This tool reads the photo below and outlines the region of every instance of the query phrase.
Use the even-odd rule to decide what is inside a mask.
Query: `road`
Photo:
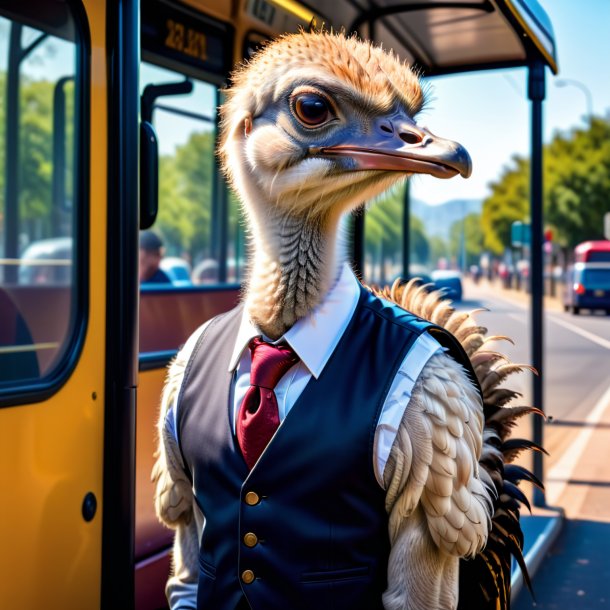
[[[549,420],[544,429],[544,445],[550,455],[545,461],[548,504],[564,503],[569,516],[582,517],[581,509],[586,509],[590,515],[610,521],[610,452],[596,456],[603,468],[596,468],[595,457],[587,456],[587,450],[598,444],[610,448],[610,316],[586,313],[576,316],[564,312],[555,301],[545,309],[545,352],[543,376],[544,382],[545,411]],[[498,343],[494,347],[506,353],[515,362],[531,363],[530,348],[530,323],[529,298],[483,282],[479,285],[466,284],[465,299],[460,305],[461,310],[484,307],[490,311],[477,314],[477,321],[488,328],[491,335],[507,335],[515,342],[514,346],[507,342]],[[510,384],[523,393],[522,404],[531,404],[532,377],[528,372],[511,379]],[[587,494],[601,512],[595,511],[591,515],[585,501]],[[604,491],[602,500],[597,497],[606,481],[609,486]],[[602,473],[605,459],[609,462],[607,474]],[[566,482],[579,489],[566,489]],[[587,469],[583,470],[583,459],[587,462]],[[570,494],[570,502],[562,496]]]
[[[513,605],[513,610],[537,609],[596,610],[610,607],[610,562],[607,551],[610,538],[610,316],[587,313],[577,316],[565,313],[555,300],[545,305],[545,354],[543,375],[544,381],[545,408],[549,421],[544,428],[544,444],[551,455],[545,459],[545,479],[547,504],[565,508],[567,520],[558,540],[545,558],[533,582],[536,595],[536,603],[525,590]],[[529,362],[530,329],[529,300],[527,296],[483,283],[479,285],[466,284],[464,301],[459,309],[487,308],[491,311],[477,314],[478,323],[488,327],[490,333],[510,336],[515,342],[514,346],[508,343],[496,344],[495,348],[507,353],[514,362]],[[524,393],[521,404],[531,404],[532,375],[525,373],[506,384]],[[520,435],[531,435],[531,425],[529,421],[516,432]]]

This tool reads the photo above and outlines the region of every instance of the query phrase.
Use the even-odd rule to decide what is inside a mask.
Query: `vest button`
[[[245,501],[247,505],[253,506],[259,503],[260,502],[260,498],[258,494],[252,491],[250,491],[246,493],[245,497]]]
[[[241,577],[242,581],[246,584],[250,584],[255,580],[255,576],[253,571],[251,570],[246,570],[242,572]]]
[[[249,532],[244,535],[243,540],[244,544],[249,547],[251,548],[255,546],[258,542],[258,538],[257,538],[256,534]]]

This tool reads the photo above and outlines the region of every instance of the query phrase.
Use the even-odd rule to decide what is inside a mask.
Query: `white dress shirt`
[[[360,295],[360,284],[346,263],[339,279],[320,305],[308,316],[299,320],[276,343],[286,341],[300,359],[280,380],[275,389],[279,411],[280,426],[313,375],[317,380],[344,333],[355,311]],[[438,342],[427,333],[423,333],[416,340],[405,357],[395,377],[385,400],[378,423],[374,443],[374,470],[378,483],[383,487],[383,472],[405,410],[409,402],[415,382],[430,357],[443,349]],[[233,373],[231,421],[235,433],[235,423],[239,407],[250,384],[251,355],[247,345],[251,339],[262,334],[252,323],[244,310],[237,338],[229,365],[229,371]],[[183,348],[183,352],[188,359],[207,323],[191,336]],[[166,425],[176,439],[176,404],[167,412]]]

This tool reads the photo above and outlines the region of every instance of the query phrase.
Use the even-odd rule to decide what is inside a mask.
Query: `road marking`
[[[503,295],[499,295],[495,293],[492,295],[485,295],[485,299],[493,301],[495,300],[503,302],[505,304],[513,306],[524,310],[529,308],[529,303],[520,301],[521,300],[512,299]]]
[[[610,349],[610,341],[598,336],[575,325],[570,322],[561,319],[555,316],[549,316],[549,319],[555,323],[607,349]]]
[[[610,341],[581,328],[570,322],[568,322],[554,315],[547,315],[547,318],[558,325],[563,327],[597,344],[606,349],[610,349]],[[509,313],[508,317],[520,322],[523,322],[523,314]]]
[[[587,416],[584,423],[586,424],[567,450],[553,467],[547,472],[546,493],[547,504],[552,506],[556,504],[568,485],[568,481],[572,478],[572,474],[578,465],[578,463],[588,444],[597,424],[599,423],[610,403],[610,386],[605,392],[598,401],[593,409]]]

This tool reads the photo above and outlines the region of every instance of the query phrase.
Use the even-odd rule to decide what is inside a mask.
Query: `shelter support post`
[[[539,374],[533,376],[533,404],[544,412],[543,373],[544,340],[543,333],[543,298],[544,294],[543,263],[543,119],[542,106],[545,96],[545,65],[540,61],[536,61],[529,66],[528,85],[528,96],[531,102],[531,163],[530,186],[531,244],[530,278],[531,286],[531,329],[532,363]],[[543,445],[543,420],[539,417],[533,417],[533,442]],[[543,453],[534,452],[533,460],[533,472],[542,482],[544,473],[543,466]],[[540,489],[534,488],[534,505],[541,507],[546,505],[544,494]]]
[[[352,267],[358,278],[363,279],[364,277],[364,265],[365,233],[365,211],[363,207],[353,212],[352,217],[352,229],[353,233],[352,238]]]
[[[402,224],[402,275],[405,280],[410,279],[410,197],[410,182],[407,180],[405,184],[404,192]]]

